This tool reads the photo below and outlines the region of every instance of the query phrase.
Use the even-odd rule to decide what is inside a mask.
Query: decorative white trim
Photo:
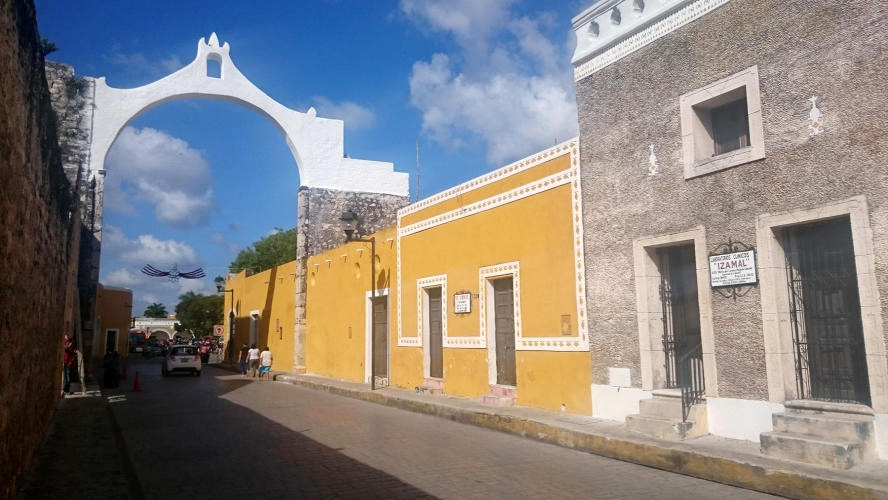
[[[520,279],[520,262],[515,261],[479,268],[479,312],[480,336],[476,340],[480,344],[486,340],[488,363],[489,384],[493,385],[497,384],[497,370],[495,328],[493,326],[493,307],[490,308],[490,314],[488,314],[487,299],[493,294],[488,294],[488,287],[492,288],[491,279],[502,277],[511,276],[513,281],[513,315],[516,352],[518,343],[521,337]],[[483,345],[466,347],[485,347]]]
[[[423,288],[441,287],[442,291],[442,333],[446,338],[447,326],[447,275],[444,274],[417,279],[416,289],[417,303],[417,335],[420,339],[420,346],[427,346],[428,342],[429,334],[425,324],[424,318],[426,311],[424,300]],[[428,350],[424,348],[424,359],[428,358]]]
[[[685,0],[662,0],[663,7],[647,16],[643,16],[633,23],[626,21],[619,23],[623,27],[617,28],[623,33],[618,33],[607,39],[590,31],[588,27],[594,22],[591,18],[584,18],[587,22],[574,26],[578,41],[576,51],[573,58],[575,81],[579,81],[641,48],[699,18],[729,2],[731,0],[696,0],[679,7]],[[601,37],[602,43],[595,43],[596,37]],[[610,24],[602,22],[597,24],[603,27]]]
[[[571,168],[551,175],[492,197],[477,202],[418,222],[405,227],[399,227],[399,236],[405,236],[434,227],[522,199],[571,182],[579,177],[579,170]]]
[[[561,155],[566,151],[571,155],[570,165],[575,166],[576,162],[578,136],[562,143],[524,158],[486,174],[473,179],[447,190],[407,206],[398,210],[399,228],[401,218],[446,200],[466,193],[527,170]]]
[[[487,175],[461,185],[467,190],[478,188],[500,179],[552,159],[552,153],[569,154],[569,168],[512,190],[480,201],[457,210],[438,215],[405,227],[401,227],[402,216],[465,192],[455,188],[402,209],[398,215],[396,266],[398,286],[397,301],[398,347],[416,347],[424,345],[420,329],[414,337],[404,336],[402,324],[401,291],[403,290],[401,272],[401,238],[440,225],[494,208],[569,183],[571,188],[572,219],[574,242],[574,259],[576,308],[578,333],[572,337],[556,336],[523,338],[516,343],[517,350],[561,351],[589,351],[588,325],[586,311],[584,245],[582,215],[582,195],[577,140],[573,139]],[[452,336],[444,335],[444,348],[487,348],[486,337],[482,328],[482,336]]]

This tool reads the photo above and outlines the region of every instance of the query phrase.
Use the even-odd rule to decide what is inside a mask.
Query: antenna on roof
[[[416,200],[421,199],[421,173],[420,160],[419,143],[417,139],[416,144]]]

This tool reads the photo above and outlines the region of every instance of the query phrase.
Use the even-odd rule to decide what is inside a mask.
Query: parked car
[[[202,366],[198,347],[186,345],[172,345],[168,355],[164,359],[162,366],[162,376],[168,376],[175,372],[187,372],[200,377]]]

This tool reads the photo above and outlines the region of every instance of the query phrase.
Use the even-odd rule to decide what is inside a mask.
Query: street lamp
[[[235,325],[234,318],[229,315],[229,335],[228,346],[229,360],[233,360],[234,356],[234,347]],[[234,308],[234,289],[225,289],[226,279],[221,276],[217,276],[214,281],[218,293],[231,293],[231,308]],[[224,306],[224,300],[223,302],[223,308]]]
[[[371,243],[371,252],[370,256],[371,264],[371,271],[370,275],[371,283],[371,311],[375,304],[375,300],[376,296],[375,292],[376,288],[375,277],[375,237],[371,236],[367,238],[357,238],[353,237],[358,220],[357,216],[352,210],[348,210],[341,215],[340,219],[342,228],[346,236],[346,242],[367,242]],[[375,377],[376,360],[375,351],[376,339],[375,330],[371,319],[371,374],[370,381],[372,390],[376,390]]]

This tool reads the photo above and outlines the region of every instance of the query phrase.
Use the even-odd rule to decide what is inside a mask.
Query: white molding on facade
[[[290,109],[271,98],[246,78],[235,66],[229,54],[231,48],[227,42],[220,46],[217,36],[214,32],[207,43],[203,37],[198,41],[196,57],[191,63],[164,78],[138,88],[122,89],[109,87],[104,77],[94,79],[93,135],[90,149],[89,166],[93,175],[102,171],[108,151],[122,129],[139,115],[162,103],[176,99],[200,97],[217,99],[235,103],[256,111],[270,120],[283,134],[296,162],[301,184],[310,187],[408,196],[409,188],[408,173],[395,172],[392,163],[361,160],[346,158],[344,154],[344,121],[317,117],[313,108],[304,113]],[[222,71],[219,77],[208,76],[207,60],[218,61]]]
[[[570,168],[551,175],[486,199],[443,213],[404,227],[399,227],[398,231],[400,236],[406,236],[447,223],[507,204],[571,182],[579,178],[579,169]]]
[[[574,263],[577,324],[577,336],[530,337],[516,342],[516,350],[567,351],[588,351],[589,341],[585,291],[585,280],[584,237],[582,219],[582,197],[578,147],[576,138],[537,154],[530,156],[508,166],[400,210],[398,216],[396,267],[398,286],[397,301],[398,331],[397,346],[402,347],[418,347],[423,345],[421,330],[413,337],[404,336],[401,317],[402,310],[401,295],[403,289],[401,275],[401,238],[447,223],[510,203],[568,183],[571,187],[572,224],[574,243]],[[431,217],[405,227],[400,226],[403,216],[447,199],[489,184],[564,154],[569,154],[569,168],[464,207]],[[487,348],[483,329],[481,336],[444,337],[444,348]]]
[[[577,165],[577,152],[578,136],[569,140],[547,149],[526,157],[493,171],[465,182],[459,185],[409,205],[398,210],[399,228],[401,218],[451,198],[456,197],[519,173],[562,155],[567,151],[570,155],[570,166]]]
[[[364,381],[369,384],[371,382],[372,348],[372,303],[373,293],[369,290],[365,292],[365,354],[364,358],[365,374]],[[390,341],[390,336],[391,326],[387,320],[386,339],[387,350],[386,357],[387,366],[386,373],[390,373],[391,348]],[[389,288],[375,290],[376,297],[386,296],[386,301],[387,311],[390,311],[391,299]]]
[[[486,345],[468,346],[469,347],[487,347],[489,385],[497,385],[497,377],[496,342],[495,336],[493,297],[491,279],[511,276],[513,281],[513,315],[516,352],[518,348],[518,343],[521,338],[520,276],[520,265],[519,261],[515,261],[479,268],[479,327],[481,335],[477,338],[480,344],[486,341]],[[492,304],[487,304],[489,299]]]
[[[447,325],[447,275],[444,274],[417,279],[416,284],[417,306],[417,335],[420,339],[419,346],[423,346],[423,358],[424,376],[428,378],[430,360],[429,359],[430,354],[428,349],[429,333],[427,322],[425,321],[428,311],[428,302],[422,290],[429,288],[440,287],[442,290],[442,334],[446,339]]]
[[[572,59],[575,81],[579,81],[641,48],[722,6],[731,0],[645,0],[641,3],[634,0],[605,0],[588,9],[573,19],[573,27],[576,37],[577,45]]]

